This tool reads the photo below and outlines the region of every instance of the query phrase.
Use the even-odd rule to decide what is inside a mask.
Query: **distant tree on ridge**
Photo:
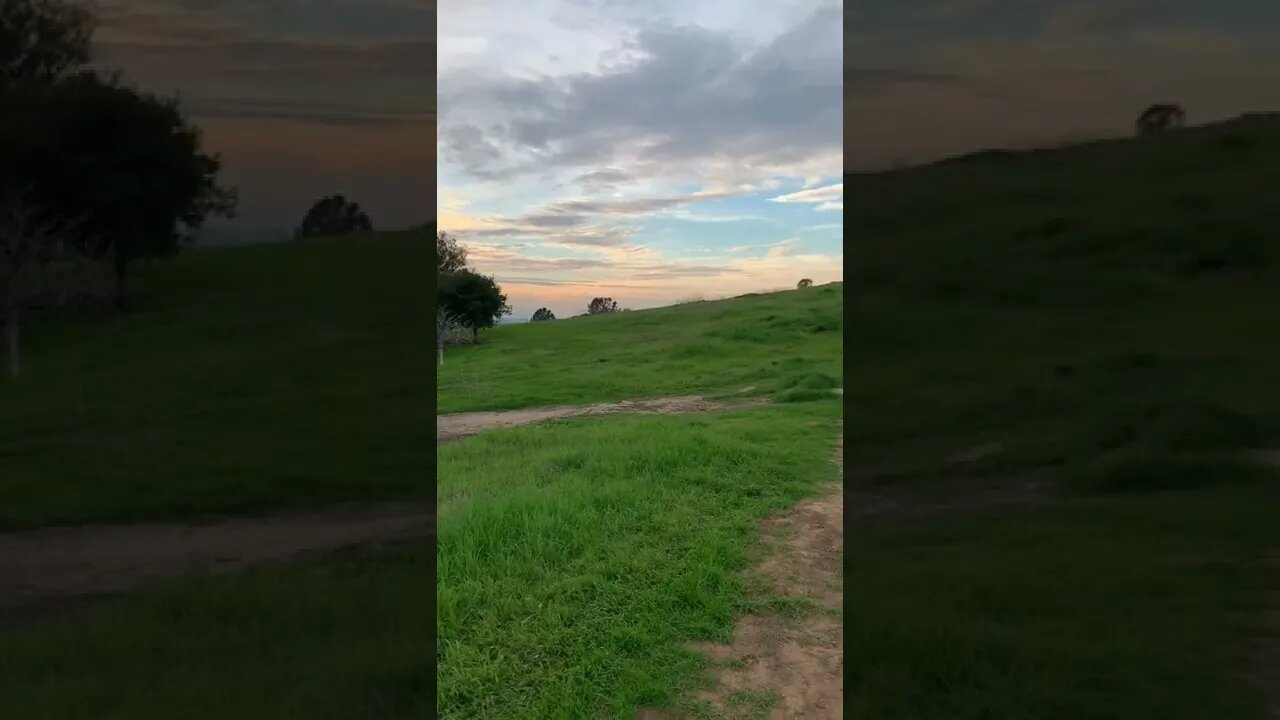
[[[588,314],[592,315],[613,313],[618,311],[618,305],[612,298],[604,297],[596,297],[588,304]]]

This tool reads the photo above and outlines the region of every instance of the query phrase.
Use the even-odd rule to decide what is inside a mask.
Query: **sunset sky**
[[[582,313],[593,296],[604,295],[637,310],[693,296],[716,297],[791,287],[804,276],[821,283],[842,279],[842,250],[841,5],[830,0],[715,0],[711,2],[584,0],[445,0],[439,9],[439,224],[467,244],[475,267],[498,278],[520,320],[544,305],[561,317]]]
[[[226,181],[241,188],[240,216],[230,229],[295,228],[314,199],[340,191],[367,209],[377,227],[396,228],[429,221],[434,208],[434,0],[96,0],[101,25],[95,37],[96,62],[123,70],[125,79],[142,88],[164,94],[179,92],[189,116],[203,129],[205,148],[223,154]]]
[[[1250,111],[1280,110],[1280,2],[1272,0],[1025,0],[862,0],[851,4],[846,19],[845,55],[846,71],[845,134],[848,164],[851,170],[877,169],[900,162],[911,163],[991,147],[1031,147],[1131,133],[1135,117],[1150,103],[1175,102],[1184,105],[1190,124],[1216,121]]]
[[[227,181],[241,189],[240,218],[221,229],[290,231],[316,197],[340,191],[363,204],[379,227],[403,227],[432,217],[471,247],[474,264],[504,284],[521,320],[544,304],[560,315],[580,313],[594,295],[611,295],[624,306],[643,308],[697,295],[710,298],[792,286],[802,276],[825,282],[842,278],[843,169],[868,170],[991,147],[1025,147],[1128,134],[1139,110],[1153,102],[1180,102],[1194,124],[1280,106],[1280,3],[1269,0],[860,0],[845,11],[833,0],[443,0],[436,15],[436,0],[96,0],[102,20],[95,44],[97,59],[145,89],[179,94],[210,148],[223,154]]]

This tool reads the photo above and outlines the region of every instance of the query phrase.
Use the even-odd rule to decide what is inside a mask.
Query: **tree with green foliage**
[[[592,315],[613,313],[618,311],[618,305],[612,298],[604,297],[597,297],[592,299],[588,305],[588,314]]]
[[[813,285],[813,281],[809,278],[805,278],[800,280],[797,284],[797,289],[802,289],[810,287]]]
[[[466,268],[467,260],[467,249],[458,243],[457,239],[442,230],[437,232],[436,239],[436,249],[437,269],[438,273],[448,273],[460,271]]]
[[[493,327],[501,317],[512,312],[505,295],[492,277],[484,276],[469,269],[440,274],[438,282],[437,306],[452,314],[459,324],[472,330],[473,339],[477,341],[479,329]]]
[[[83,4],[58,0],[0,0],[0,85],[30,82],[48,84],[90,61],[90,43],[95,27],[95,18]]]
[[[336,194],[318,199],[307,212],[299,226],[295,231],[295,238],[301,239],[317,237],[326,237],[346,235],[361,232],[372,232],[373,225],[369,215],[361,209],[359,203],[347,200],[343,194]]]
[[[555,318],[554,313],[545,307],[541,307],[532,315],[531,322],[538,322],[554,320]]]

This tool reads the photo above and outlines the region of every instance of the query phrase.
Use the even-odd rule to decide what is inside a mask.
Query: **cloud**
[[[370,109],[353,105],[334,104],[280,100],[263,100],[243,98],[201,98],[197,97],[185,103],[185,109],[196,117],[247,120],[276,120],[302,122],[312,124],[358,127],[408,125],[426,126],[432,121],[431,116],[421,112],[380,109]]]
[[[831,185],[804,190],[772,198],[772,202],[785,203],[824,203],[843,198],[843,182]]]
[[[1042,33],[1051,36],[1083,35],[1139,29],[1150,24],[1158,15],[1156,8],[1147,0],[1077,0],[1055,6],[1045,12]]]
[[[773,198],[771,202],[786,203],[804,203],[814,205],[815,209],[820,211],[843,210],[843,183],[803,190]]]
[[[626,167],[636,176],[695,175],[709,166],[734,164],[751,168],[798,164],[819,156],[828,164],[839,154],[842,72],[841,9],[825,5],[763,47],[748,47],[727,35],[692,26],[651,25],[640,28],[614,65],[600,72],[530,79],[488,77],[470,69],[450,72],[440,76],[440,133],[442,157],[475,178],[510,179],[546,172],[549,167],[583,168]]]
[[[799,238],[789,238],[769,247],[765,254],[765,258],[777,258],[788,257],[798,255],[802,244]]]

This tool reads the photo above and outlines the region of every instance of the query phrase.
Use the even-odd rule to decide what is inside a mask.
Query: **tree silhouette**
[[[62,0],[0,0],[0,86],[23,81],[50,83],[70,71],[88,63],[90,59],[90,41],[95,28],[95,19],[83,5]]]
[[[33,202],[64,217],[84,218],[81,228],[85,236],[80,248],[95,257],[113,259],[118,301],[123,302],[126,274],[133,260],[145,257],[161,257],[177,251],[211,214],[234,215],[236,191],[217,185],[220,160],[201,151],[199,130],[188,124],[175,99],[161,98],[123,85],[118,77],[102,78],[88,71],[44,84],[29,82],[0,88],[0,153],[9,172],[0,174],[0,194],[10,194],[29,184]]]
[[[325,237],[372,231],[373,227],[370,218],[360,207],[358,203],[350,202],[340,193],[317,200],[307,212],[295,233],[295,238]]]
[[[814,284],[812,280],[808,278],[805,278],[800,280],[797,284],[797,289],[801,289],[810,287]]]
[[[1153,104],[1141,113],[1135,123],[1135,134],[1142,136],[1160,132],[1185,125],[1185,110],[1178,104]]]
[[[444,231],[438,231],[436,239],[437,272],[442,273],[455,272],[465,268],[467,261],[467,251],[465,247],[459,244],[457,240]]]
[[[612,298],[602,297],[596,297],[588,304],[588,314],[592,315],[613,313],[618,311],[618,305]]]
[[[547,308],[543,307],[535,311],[531,318],[531,322],[538,322],[554,320],[556,315]]]

